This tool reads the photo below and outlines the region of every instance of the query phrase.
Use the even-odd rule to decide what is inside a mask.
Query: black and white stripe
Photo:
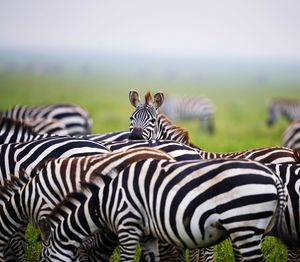
[[[40,261],[70,261],[76,256],[76,252],[83,239],[102,228],[108,228],[117,234],[120,242],[121,256],[121,261],[133,261],[135,254],[135,246],[143,237],[142,246],[154,260],[159,255],[155,247],[156,239],[178,246],[193,249],[214,244],[229,236],[232,242],[238,258],[263,260],[263,256],[260,249],[260,243],[263,235],[276,226],[281,239],[291,245],[300,244],[292,241],[284,232],[285,222],[284,218],[285,202],[285,195],[281,181],[271,170],[256,162],[241,160],[218,160],[169,162],[165,160],[148,160],[134,163],[125,169],[110,182],[106,183],[101,180],[97,181],[86,190],[71,197],[60,204],[47,219],[41,221],[43,228],[42,232],[44,243]]]
[[[273,164],[288,163],[300,163],[300,153],[295,150],[285,147],[274,146],[272,147],[266,147],[250,149],[242,151],[231,152],[225,153],[218,153],[206,151],[199,148],[198,147],[198,151],[200,155],[203,159],[214,159],[218,158],[231,159],[249,159],[257,161],[263,163]],[[195,145],[191,144],[195,148],[197,148]]]
[[[175,141],[169,140],[123,140],[125,141],[109,142],[102,142],[103,145],[111,151],[116,152],[125,151],[132,148],[145,147],[149,147],[158,149],[163,151],[169,154],[173,158],[178,161],[189,160],[199,160],[203,159],[197,150],[189,146]]]
[[[42,122],[45,118],[60,121],[64,125],[69,135],[84,135],[90,133],[91,125],[91,120],[88,114],[84,109],[77,105],[69,104],[52,104],[54,105],[33,106],[29,106],[17,105],[5,111],[1,112],[1,116],[11,118],[14,120],[29,121],[36,121],[41,120]]]
[[[11,191],[11,188],[4,188],[0,194],[2,201],[0,201],[0,218],[2,222],[0,225],[0,259],[3,258],[3,253],[6,249],[7,245],[14,237],[16,233],[19,233],[19,237],[15,239],[14,243],[24,243],[20,239],[20,233],[24,233],[24,229],[29,221],[36,227],[40,218],[51,211],[62,199],[72,192],[80,189],[80,181],[89,181],[91,176],[97,176],[97,174],[108,172],[115,168],[120,170],[133,162],[143,159],[153,158],[162,159],[173,159],[168,155],[160,150],[149,148],[140,148],[136,149],[128,150],[126,152],[112,153],[94,156],[66,158],[51,160],[40,170],[34,170],[37,174],[31,179],[24,177],[27,181],[26,185],[18,186],[14,185],[16,188],[13,193],[6,191]],[[108,234],[97,240],[102,242],[111,235]],[[106,255],[103,250],[109,250],[106,245],[102,250],[102,255]],[[113,240],[118,244],[117,240]]]
[[[286,148],[287,147],[300,151],[300,120],[296,121],[295,121],[288,126],[288,127],[284,132],[282,138],[283,144]]]
[[[0,185],[4,183],[4,179],[8,179],[12,175],[18,175],[21,170],[24,170],[27,174],[31,174],[31,171],[39,165],[50,159],[55,158],[75,156],[79,156],[101,154],[109,152],[107,148],[96,142],[91,141],[78,138],[64,137],[52,137],[50,138],[46,138],[24,143],[18,143],[4,144],[0,145]]]
[[[279,98],[275,99],[271,99],[269,100],[267,105],[268,109],[268,115],[267,124],[270,126],[274,124],[278,118],[283,117],[290,122],[300,119],[300,101],[296,100],[288,99]]]
[[[214,117],[216,109],[213,103],[209,98],[202,96],[195,96],[191,97],[185,96],[166,96],[164,102],[161,107],[162,112],[174,121],[181,120],[197,119],[200,123],[200,127],[204,130],[210,133],[214,133]]]

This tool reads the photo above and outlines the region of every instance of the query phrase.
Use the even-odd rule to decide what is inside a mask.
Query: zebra
[[[5,111],[1,112],[0,117],[8,117],[17,120],[34,121],[46,119],[51,119],[60,121],[65,126],[67,131],[69,135],[84,135],[90,133],[91,129],[92,121],[87,112],[82,108],[78,105],[72,104],[51,104],[53,105],[32,106],[16,105]]]
[[[60,136],[68,136],[69,134],[68,130],[63,122],[59,120],[46,118],[37,118],[33,119],[27,119],[23,121],[25,125],[27,125],[33,128],[33,131],[39,134],[54,134]]]
[[[26,124],[29,122],[23,121],[14,120],[10,118],[2,117],[0,120],[0,144],[9,143],[29,142],[30,141],[57,136],[64,136],[71,137],[67,134],[63,134],[63,132],[56,132],[56,134],[41,132],[40,128],[36,128],[32,123]],[[76,136],[71,136],[78,138],[86,139],[97,142],[107,142],[120,141],[127,140],[129,136],[130,132],[128,131],[115,131],[117,132],[112,132],[96,134],[92,134]],[[51,124],[50,128],[60,128],[55,123],[62,124],[59,122],[54,120],[44,119],[47,120],[41,124],[45,124],[45,130],[46,132],[47,124]],[[51,125],[54,124],[54,126]]]
[[[20,240],[25,227],[29,221],[36,227],[40,218],[51,211],[51,209],[70,193],[80,188],[80,181],[89,181],[91,177],[95,176],[99,173],[111,172],[111,170],[116,169],[120,170],[130,164],[136,161],[149,158],[158,159],[164,159],[173,160],[168,154],[156,149],[141,147],[143,148],[133,149],[122,152],[109,153],[100,155],[54,159],[49,161],[42,169],[38,168],[32,172],[36,173],[31,180],[26,175],[21,175],[20,181],[15,179],[18,183],[9,183],[14,186],[2,187],[0,194],[0,218],[2,222],[0,226],[0,259],[6,249],[8,244],[13,238],[16,233],[21,230],[17,238],[12,242],[22,244],[21,251],[25,241]],[[22,183],[25,179],[26,183]]]
[[[287,147],[300,151],[300,120],[296,121],[295,121],[288,126],[288,127],[284,132],[282,138],[283,144],[286,148]]]
[[[211,134],[214,132],[214,117],[216,109],[213,103],[209,98],[202,96],[195,96],[191,97],[187,96],[166,96],[164,102],[161,107],[162,112],[172,119],[174,121],[181,120],[196,119],[200,121],[200,127],[204,130]]]
[[[289,122],[300,119],[300,101],[289,99],[278,98],[276,99],[270,99],[267,104],[268,110],[268,114],[267,125],[272,126],[277,119],[281,116],[285,117]]]
[[[129,139],[135,140],[146,139],[146,140],[153,139],[166,139],[173,140],[187,144],[189,139],[187,131],[182,128],[176,126],[163,114],[158,110],[162,104],[164,100],[164,96],[162,92],[157,93],[152,97],[151,93],[147,92],[145,96],[145,102],[143,105],[140,101],[139,95],[136,91],[132,90],[129,93],[129,99],[131,104],[137,109],[133,112],[130,117],[130,126],[129,128],[130,132]]]
[[[246,160],[230,160],[220,159],[200,161],[173,161],[148,159],[131,164],[118,174],[111,175],[112,180],[107,181],[104,177],[93,180],[95,183],[85,184],[87,189],[73,194],[58,205],[50,215],[40,220],[40,225],[43,245],[39,261],[72,261],[83,239],[102,229],[108,228],[117,234],[120,243],[121,255],[120,261],[134,261],[135,247],[139,241],[151,261],[158,261],[157,244],[157,239],[174,245],[192,249],[208,246],[219,242],[229,236],[235,251],[236,259],[255,260],[264,260],[260,248],[260,243],[264,234],[269,232],[276,227],[278,237],[290,247],[299,246],[299,241],[292,239],[286,232],[286,223],[284,215],[286,198],[281,179],[274,174],[271,170],[258,162]]]
[[[249,159],[257,161],[263,163],[275,164],[286,163],[300,163],[300,154],[298,151],[285,147],[276,146],[256,148],[241,151],[222,153],[218,153],[206,151],[199,148],[193,144],[190,145],[194,148],[198,148],[199,155],[204,159],[213,159],[217,158],[232,159]]]
[[[64,137],[50,137],[23,143],[13,143],[0,145],[0,185],[3,184],[4,179],[9,179],[12,174],[17,175],[20,170],[25,170],[29,174],[36,167],[53,158],[88,155],[101,154],[109,152],[107,148],[99,143],[78,138]]]
[[[156,148],[163,151],[167,153],[177,161],[190,160],[199,160],[203,159],[197,150],[187,145],[171,140],[123,140],[125,141],[104,142],[100,143],[108,149],[113,152],[118,152],[126,150],[133,148],[142,147],[147,147]]]
[[[45,133],[41,134],[37,132],[36,132],[33,126],[28,125],[21,121],[14,120],[10,118],[8,118],[4,117],[0,119],[0,144],[18,143],[23,142],[27,142],[40,139],[51,137],[55,136],[47,133]],[[46,122],[49,123],[49,121]]]

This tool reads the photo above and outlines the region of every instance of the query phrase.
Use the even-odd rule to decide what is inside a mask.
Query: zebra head
[[[268,115],[267,124],[268,126],[272,126],[279,117],[280,117],[281,113],[281,108],[279,104],[272,102],[271,101],[268,105]]]
[[[144,139],[148,140],[156,138],[157,126],[157,109],[162,105],[164,98],[163,92],[156,93],[152,98],[151,92],[147,92],[145,96],[145,102],[143,105],[141,102],[138,93],[132,90],[129,93],[129,99],[131,103],[136,109],[131,115],[130,120],[130,125],[129,129],[131,133],[129,136],[129,139],[136,140],[140,140]]]
[[[74,249],[74,252],[69,252],[66,247],[66,249],[62,249],[61,246],[59,246],[55,244],[55,240],[53,239],[52,228],[51,222],[46,218],[42,218],[38,223],[40,230],[41,233],[42,247],[40,254],[39,261],[42,262],[59,262],[57,261],[64,262],[78,262],[80,261],[79,256],[80,255],[76,255],[76,251]]]

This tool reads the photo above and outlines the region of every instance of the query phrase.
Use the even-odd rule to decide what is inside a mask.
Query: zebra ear
[[[135,107],[136,107],[140,104],[140,100],[138,92],[134,90],[130,90],[129,95],[129,100],[131,104]]]
[[[157,110],[162,105],[164,100],[164,96],[162,92],[159,92],[155,94],[154,97],[154,105]]]
[[[39,228],[41,232],[41,238],[43,242],[48,243],[48,241],[50,237],[51,231],[51,227],[50,222],[46,219],[48,218],[41,218],[38,223]]]

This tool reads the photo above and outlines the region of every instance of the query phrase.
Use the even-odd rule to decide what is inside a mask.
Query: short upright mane
[[[145,104],[149,104],[148,105],[153,101],[153,98],[150,92],[148,91],[145,95]]]

